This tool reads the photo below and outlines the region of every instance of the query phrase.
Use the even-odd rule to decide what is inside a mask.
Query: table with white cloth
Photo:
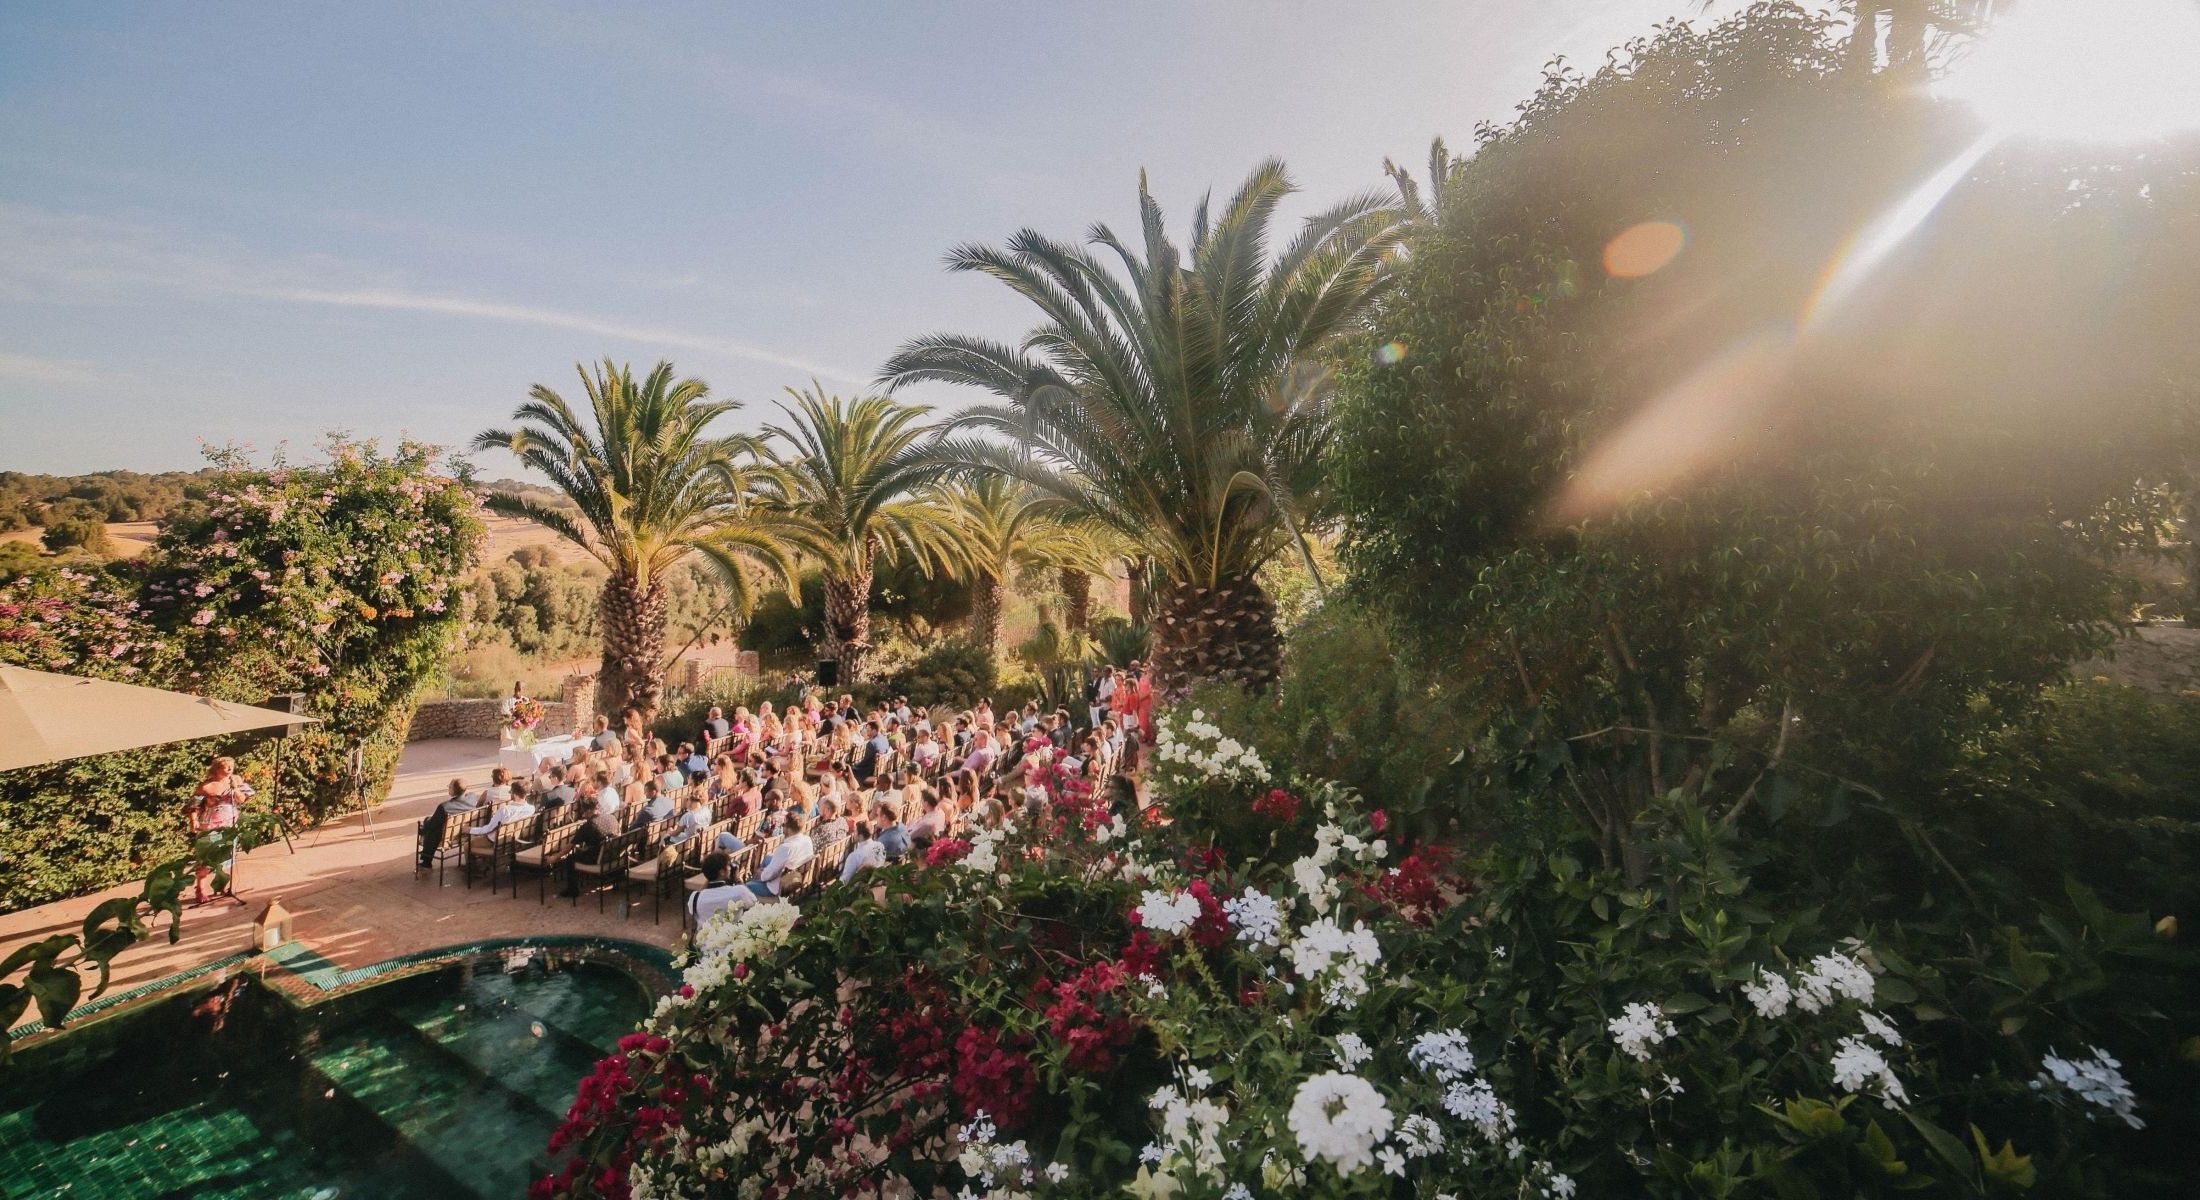
[[[544,764],[553,762],[563,764],[570,760],[575,750],[585,743],[569,735],[539,739],[527,746],[508,744],[500,746],[498,764],[508,770],[515,779],[530,777]]]

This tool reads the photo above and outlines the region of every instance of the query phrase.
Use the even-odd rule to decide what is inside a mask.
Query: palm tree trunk
[[[1152,558],[1139,557],[1126,559],[1129,588],[1129,615],[1134,624],[1152,626],[1155,613],[1156,572]]]
[[[972,580],[972,610],[970,622],[972,640],[991,658],[997,656],[1002,636],[1005,607],[1006,584],[1001,575],[980,570]]]
[[[665,589],[653,582],[615,573],[606,581],[599,604],[603,636],[601,666],[597,684],[598,710],[616,721],[627,708],[639,709],[645,722],[653,719],[661,697],[662,683],[658,670],[666,633],[667,611]]]
[[[1064,598],[1065,623],[1069,631],[1077,633],[1089,633],[1091,625],[1092,593],[1092,578],[1085,570],[1065,567],[1058,570],[1058,586]]]
[[[1212,680],[1228,682],[1254,693],[1265,689],[1281,675],[1283,641],[1276,627],[1276,605],[1251,575],[1226,579],[1213,590],[1161,579],[1154,595],[1158,619],[1153,663],[1157,690],[1178,697],[1195,683]]]
[[[820,649],[825,657],[838,658],[841,681],[850,685],[866,679],[869,650],[869,602],[873,576],[870,567],[866,566],[845,576],[827,575],[823,581],[824,615],[827,634]]]

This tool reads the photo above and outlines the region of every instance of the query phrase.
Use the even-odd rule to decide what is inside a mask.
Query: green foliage
[[[871,607],[872,618],[885,627],[877,641],[889,640],[904,632],[937,631],[967,618],[971,610],[970,582],[936,572],[914,562],[897,561],[879,564],[874,574]],[[792,653],[806,658],[817,650],[824,628],[824,592],[821,574],[812,568],[801,573],[798,602],[776,593],[763,598],[740,634],[743,646],[768,656]]]
[[[95,556],[103,556],[111,553],[114,547],[103,523],[92,519],[73,518],[59,521],[46,526],[40,540],[42,545],[49,551],[59,554],[76,551]]]
[[[968,708],[981,698],[994,698],[1000,681],[997,661],[980,647],[964,639],[952,639],[934,645],[904,667],[882,679],[874,690],[880,697],[906,696],[913,706],[926,707]]]
[[[1958,862],[1978,865],[1981,885],[1999,881],[2016,896],[2054,895],[2065,877],[2081,880],[2111,906],[2164,916],[2200,912],[2200,697],[2158,698],[2132,687],[2076,682],[2049,692],[2041,706],[1996,729],[1972,747],[1950,777],[1936,825],[1946,830],[1948,853]]]
[[[1153,641],[1150,627],[1120,616],[1110,616],[1095,622],[1092,631],[1092,637],[1099,645],[1101,657],[1110,664],[1122,667],[1134,661],[1142,661],[1150,656]]]
[[[1708,769],[1754,772],[1768,759],[1797,758],[1905,794],[1952,765],[1970,734],[2021,709],[2074,658],[2107,645],[2131,598],[2109,567],[2116,553],[2158,544],[2172,514],[2160,482],[2182,472],[2189,396],[2160,382],[2195,379],[2189,337],[2159,316],[2178,280],[2167,271],[2117,283],[2113,314],[2058,273],[2099,274],[2086,249],[2106,228],[2171,260],[2175,214],[2200,184],[2178,164],[2138,170],[2075,206],[2060,164],[2012,151],[1990,160],[1853,304],[1826,302],[1815,292],[1842,241],[1974,136],[1957,115],[1843,70],[1840,28],[1790,5],[1765,5],[1708,31],[1670,26],[1591,76],[1555,73],[1510,128],[1489,130],[1441,187],[1442,203],[1357,352],[1340,364],[1336,480],[1347,516],[1341,550],[1354,596],[1395,623],[1407,655],[1460,681],[1496,737],[1491,762],[1554,738],[1578,739],[1575,804],[1616,854],[1644,803]],[[1640,279],[1606,273],[1602,253],[1617,232],[1657,219],[1684,224],[1688,241],[1673,263]],[[1806,333],[1764,332],[1768,313],[1809,317]],[[1714,746],[1743,751],[1718,765]]]
[[[1478,840],[1512,813],[1490,811],[1487,797],[1466,794],[1463,754],[1480,734],[1471,697],[1459,684],[1414,670],[1391,643],[1379,622],[1348,606],[1332,605],[1307,618],[1288,643],[1284,673],[1273,692],[1256,697],[1223,686],[1197,688],[1191,699],[1226,727],[1238,730],[1271,761],[1293,763],[1301,773],[1342,783],[1394,815],[1456,839]]]
[[[160,520],[202,492],[216,469],[207,469],[196,472],[167,472],[151,474],[120,470],[73,476],[38,475],[12,471],[0,472],[0,532],[56,524],[64,521],[135,522]]]
[[[24,575],[0,590],[0,660],[38,668],[188,690],[253,704],[281,692],[300,691],[317,723],[292,734],[283,745],[280,778],[249,760],[246,769],[294,823],[339,811],[357,801],[346,762],[355,742],[365,748],[367,797],[385,791],[420,692],[438,676],[458,620],[455,594],[482,535],[473,501],[459,481],[435,473],[430,448],[408,443],[387,454],[373,445],[335,442],[326,465],[255,468],[225,454],[203,501],[175,514],[151,555],[97,572],[60,568]],[[186,744],[8,773],[0,779],[0,845],[9,857],[0,878],[0,907],[22,907],[118,882],[185,848],[180,809],[209,754],[238,748]]]

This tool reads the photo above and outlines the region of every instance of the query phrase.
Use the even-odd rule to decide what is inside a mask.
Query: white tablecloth
[[[531,747],[506,745],[499,748],[498,764],[510,771],[515,779],[532,776],[542,764],[555,761],[561,763],[568,761],[580,743],[569,735],[537,740]]]

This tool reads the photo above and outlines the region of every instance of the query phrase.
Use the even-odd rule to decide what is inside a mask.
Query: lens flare
[[[1793,370],[1794,331],[1782,328],[1763,332],[1736,345],[1647,403],[1616,431],[1601,440],[1547,508],[1546,520],[1562,526],[1618,510],[1644,497],[1670,492],[1759,450],[1771,427],[1772,407]]]
[[[1381,365],[1395,365],[1405,360],[1408,354],[1408,347],[1403,341],[1390,341],[1376,348],[1372,356],[1375,362]]]
[[[1603,250],[1603,266],[1608,275],[1617,278],[1639,278],[1653,274],[1671,263],[1685,247],[1687,236],[1684,226],[1668,221],[1647,221],[1632,226],[1612,238]]]
[[[1968,104],[1993,130],[2007,136],[2088,141],[2147,141],[2200,127],[2200,6],[2189,0],[2028,0],[1999,18],[1934,87],[1935,94]]]

